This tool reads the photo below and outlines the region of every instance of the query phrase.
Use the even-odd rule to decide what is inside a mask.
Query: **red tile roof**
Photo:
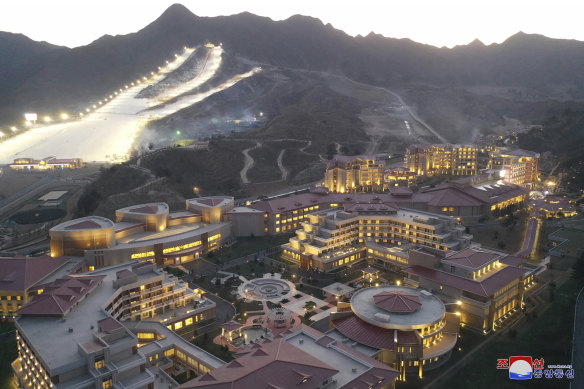
[[[316,389],[327,379],[335,375],[338,371],[317,358],[311,355],[282,339],[276,339],[270,343],[264,344],[253,352],[244,354],[232,362],[203,375],[180,386],[181,389],[192,388],[228,388],[232,389],[261,388],[269,387],[276,388],[289,388]]]
[[[69,225],[64,228],[66,229],[92,229],[101,228],[100,224],[92,220],[84,220],[84,221]]]
[[[207,198],[209,199],[205,199],[197,200],[197,202],[205,205],[212,206],[216,206],[220,204],[220,203],[224,201],[224,199],[220,198]]]
[[[343,335],[352,340],[370,347],[381,349],[394,350],[394,335],[393,330],[384,329],[368,323],[359,318],[356,315],[352,314],[333,320],[333,323],[336,329]]]
[[[99,321],[98,323],[99,331],[107,333],[111,333],[116,330],[122,328],[124,328],[122,324],[110,316]]]
[[[511,266],[507,266],[479,282],[474,280],[468,279],[441,271],[417,265],[404,269],[406,273],[417,275],[424,278],[432,280],[438,283],[456,288],[482,296],[489,297],[502,288],[514,280],[519,278],[524,274],[524,270]]]
[[[70,275],[66,277],[58,279],[51,283],[46,285],[42,294],[35,296],[31,302],[23,307],[18,313],[22,315],[43,316],[62,316],[88,293],[97,287],[105,277],[105,275],[91,275],[77,276]]]
[[[231,321],[225,323],[221,325],[221,328],[225,329],[227,331],[232,331],[238,329],[242,327],[242,324],[239,323],[235,321],[231,320]]]
[[[416,311],[422,304],[418,296],[404,292],[394,292],[384,291],[373,296],[375,305],[380,308],[391,313],[408,313]]]
[[[136,208],[132,208],[131,207],[130,212],[148,214],[154,214],[158,213],[159,209],[159,206],[155,205],[147,205],[140,207]]]
[[[443,263],[448,264],[455,264],[464,266],[473,269],[477,269],[481,268],[485,265],[495,260],[496,258],[501,257],[501,254],[486,251],[475,248],[467,248],[443,259]]]
[[[41,257],[36,258],[18,257],[0,258],[0,291],[25,291],[69,262],[70,258],[66,257],[54,258],[45,255]]]

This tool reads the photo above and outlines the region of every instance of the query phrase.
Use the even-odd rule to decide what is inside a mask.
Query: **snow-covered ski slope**
[[[150,78],[139,83],[122,88],[107,104],[100,106],[76,121],[36,127],[0,143],[0,164],[12,163],[15,158],[43,158],[49,156],[60,158],[71,158],[78,157],[87,162],[120,162],[127,159],[140,129],[150,119],[163,117],[202,101],[209,96],[228,88],[240,80],[258,72],[259,68],[233,77],[226,82],[205,92],[182,96],[213,78],[221,65],[222,49],[220,46],[210,49],[203,64],[192,71],[192,78],[184,83],[166,88],[154,98],[135,98],[143,88],[159,83],[167,76],[181,67],[196,50],[187,49]],[[165,105],[160,104],[179,97],[175,101]]]

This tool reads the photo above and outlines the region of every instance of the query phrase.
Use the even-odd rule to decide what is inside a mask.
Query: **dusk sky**
[[[505,0],[477,1],[396,0],[378,1],[370,0],[348,1],[344,0],[330,1],[303,0],[287,1],[250,0],[242,1],[203,1],[185,0],[180,2],[199,16],[231,15],[245,11],[279,20],[298,14],[316,17],[351,35],[366,35],[371,31],[388,37],[405,38],[428,44],[451,47],[458,44],[465,44],[477,38],[487,44],[495,42],[499,43],[519,31],[542,34],[550,37],[584,40],[584,31],[580,19],[584,12],[584,1]],[[154,20],[169,6],[176,1],[166,0],[149,1],[125,0],[10,0],[0,3],[0,30],[24,34],[35,40],[44,40],[54,44],[74,47],[88,44],[105,34],[115,35],[135,32]]]

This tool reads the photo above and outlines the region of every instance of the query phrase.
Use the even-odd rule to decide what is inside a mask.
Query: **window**
[[[183,322],[181,321],[174,323],[174,329],[177,330],[183,327]]]
[[[187,318],[185,321],[185,326],[188,326],[193,324],[193,318],[191,317],[192,318]]]
[[[145,290],[145,285],[140,285],[140,290],[143,291]]]
[[[104,378],[102,382],[102,389],[108,389],[113,387],[113,382],[111,377],[107,377],[109,378]]]
[[[104,356],[99,356],[101,357],[96,357],[94,365],[96,370],[98,370],[105,367],[105,363]]]

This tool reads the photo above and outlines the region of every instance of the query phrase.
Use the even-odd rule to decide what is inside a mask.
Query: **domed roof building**
[[[457,340],[459,324],[459,316],[454,312],[448,312],[444,303],[431,293],[425,290],[396,286],[384,286],[362,289],[354,293],[349,303],[339,303],[337,313],[331,313],[331,326],[334,330],[329,333],[346,342],[352,342],[354,347],[361,347],[376,358],[400,371],[400,379],[405,379],[405,374],[418,374],[422,377],[424,369],[431,369],[439,366],[448,360]]]

